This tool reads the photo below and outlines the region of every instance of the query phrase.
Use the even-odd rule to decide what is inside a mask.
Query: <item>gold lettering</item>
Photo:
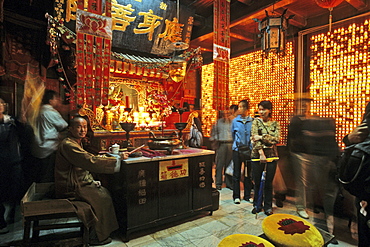
[[[158,35],[159,38],[163,38],[164,40],[168,40],[172,42],[182,41],[182,33],[184,24],[178,23],[178,19],[175,17],[174,16],[173,21],[171,21],[167,19],[165,21],[166,27],[164,32]]]
[[[76,20],[77,4],[77,0],[67,0],[66,11],[66,22],[68,22],[72,20]]]
[[[136,15],[135,17],[131,17],[128,15],[130,15],[136,10],[132,8],[132,4],[129,4],[125,6],[123,5],[118,4],[117,0],[112,0],[112,10],[113,30],[125,31],[128,25],[129,26],[131,21],[132,22],[136,19]]]
[[[138,28],[142,28],[143,29],[139,29],[135,28],[134,31],[135,34],[144,34],[148,33],[148,40],[151,41],[152,41],[154,31],[161,23],[160,21],[156,21],[159,19],[160,20],[164,19],[162,17],[155,15],[154,15],[152,10],[150,8],[149,12],[139,12],[139,15],[143,15],[144,16],[144,20],[143,22],[138,24]]]
[[[165,10],[167,10],[167,4],[163,2],[161,2],[159,8]]]

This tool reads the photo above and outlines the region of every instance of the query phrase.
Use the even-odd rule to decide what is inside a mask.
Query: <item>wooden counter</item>
[[[120,230],[124,235],[124,240],[128,242],[130,233],[167,223],[172,222],[191,215],[202,210],[206,210],[212,212],[212,164],[214,151],[201,149],[187,148],[189,149],[178,150],[182,154],[165,156],[150,158],[143,157],[137,158],[132,158],[122,161],[120,173],[113,174],[114,178],[110,183],[110,188],[115,205],[118,221],[120,225]]]

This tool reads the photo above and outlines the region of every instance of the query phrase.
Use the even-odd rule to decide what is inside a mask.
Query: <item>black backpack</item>
[[[365,141],[360,143],[351,145],[345,148],[339,160],[338,165],[338,177],[344,188],[351,194],[361,199],[370,199],[370,135]]]

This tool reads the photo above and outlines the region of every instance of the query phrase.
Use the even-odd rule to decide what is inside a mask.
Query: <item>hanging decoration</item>
[[[169,65],[169,75],[172,80],[176,82],[180,82],[181,81],[185,78],[186,72],[187,63],[185,58],[182,56],[182,52],[187,49],[188,49],[189,45],[190,44],[182,42],[181,37],[175,36],[174,40],[174,42],[169,45],[169,49],[173,50],[173,55],[171,59],[171,61]],[[177,0],[177,20],[181,19],[180,18],[179,14],[180,6],[180,0]],[[176,31],[179,35],[182,29],[177,27]]]
[[[333,8],[337,6],[344,1],[342,0],[315,0],[316,4],[321,7],[324,8],[328,9],[330,13],[329,16],[329,32],[331,32],[332,26],[332,12]]]
[[[223,110],[228,108],[229,100],[229,69],[230,47],[230,0],[215,0],[214,4],[214,60],[215,69],[214,70],[214,76],[213,99],[213,109],[219,110]]]
[[[261,20],[255,19],[253,20],[259,23],[258,27],[261,34],[261,40],[262,50],[267,54],[272,51],[274,51],[277,53],[281,52],[285,52],[286,36],[286,32],[288,28],[288,21],[295,15],[292,15],[287,18],[285,16],[287,9],[285,9],[282,15],[275,15],[273,10],[273,12],[270,16],[266,10],[266,17]]]
[[[77,103],[80,107],[92,109],[96,106],[108,104],[109,78],[109,72],[111,48],[112,28],[112,24],[110,4],[110,0],[107,0],[104,8],[99,4],[97,0],[78,0],[77,4],[76,25],[77,39],[76,56],[77,70],[78,74],[77,79]],[[87,11],[84,10],[86,6]]]
[[[66,43],[72,44],[76,39],[76,34],[64,26],[64,19],[58,15],[54,17],[47,13],[45,16],[48,20],[47,33],[47,38],[46,42],[50,47],[51,59],[48,67],[58,66],[57,67],[56,71],[59,77],[58,80],[64,91],[65,98],[64,96],[65,101],[71,103],[69,104],[74,104],[74,101],[72,95],[74,95],[75,91],[66,73],[66,68],[62,61],[59,49],[61,48],[64,50],[71,50],[70,46],[66,44],[60,47],[61,39]],[[72,50],[72,56],[74,56],[74,52]]]
[[[176,82],[181,82],[185,77],[186,73],[187,63],[186,59],[182,56],[183,48],[178,48],[174,50],[173,57],[172,56],[171,61],[169,64],[169,70],[168,72],[171,79]]]

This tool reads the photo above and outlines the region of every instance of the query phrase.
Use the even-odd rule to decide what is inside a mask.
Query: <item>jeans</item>
[[[243,162],[245,166],[245,171],[246,173],[244,179],[244,199],[246,200],[250,198],[251,196],[252,183],[251,176],[251,162],[246,160],[241,160],[238,151],[233,151],[233,161],[234,165],[233,176],[233,199],[239,198],[240,200],[240,190],[241,170],[241,166]]]

